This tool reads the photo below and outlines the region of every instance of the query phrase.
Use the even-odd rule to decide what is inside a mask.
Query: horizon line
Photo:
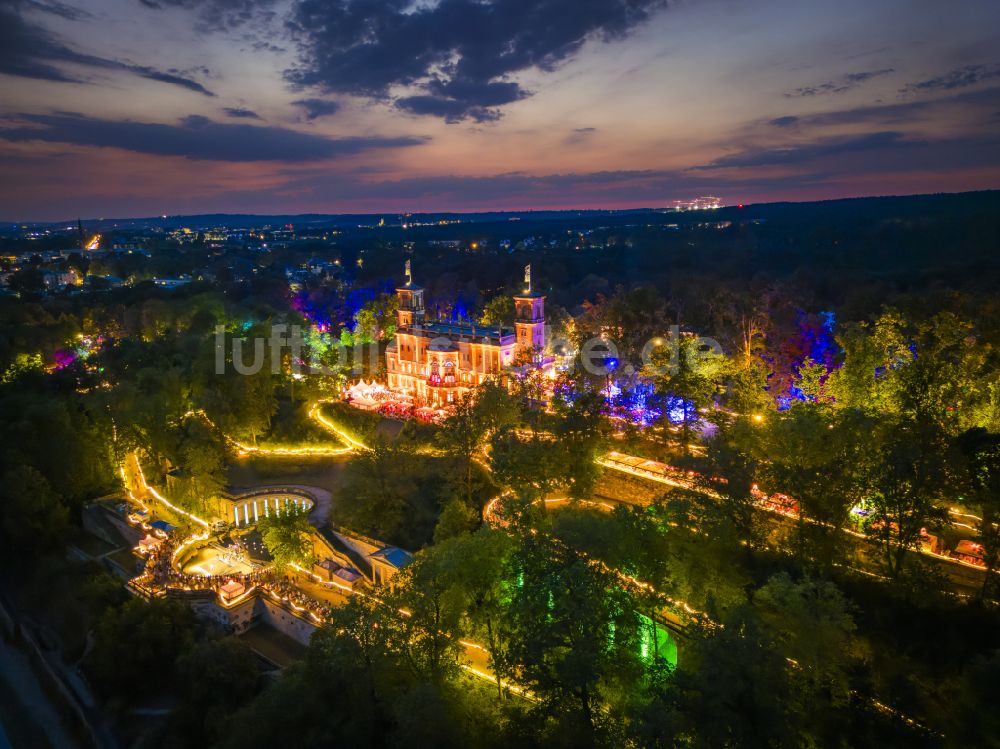
[[[647,206],[615,207],[522,208],[469,210],[341,212],[265,213],[214,211],[199,213],[181,213],[111,218],[97,217],[50,220],[38,219],[0,220],[0,224],[15,226],[74,224],[78,222],[113,222],[165,221],[172,219],[209,216],[269,218],[276,217],[292,218],[310,216],[329,218],[352,216],[364,217],[454,215],[488,215],[495,214],[599,212],[615,213],[674,210],[671,205]],[[746,208],[777,205],[804,205],[853,201],[944,196],[959,196],[1000,192],[1000,186],[982,189],[971,190],[852,196],[811,200],[784,200],[723,204],[719,208],[678,211],[682,213],[701,213],[742,207]],[[673,202],[683,202],[679,198]]]

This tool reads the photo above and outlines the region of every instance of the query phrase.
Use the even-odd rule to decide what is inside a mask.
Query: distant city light
[[[723,207],[721,199],[713,196],[703,196],[694,199],[685,201],[679,200],[674,202],[675,210],[679,211],[702,210],[711,210]]]

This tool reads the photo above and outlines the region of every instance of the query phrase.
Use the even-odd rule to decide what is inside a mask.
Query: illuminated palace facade
[[[386,368],[389,388],[412,396],[418,404],[445,409],[457,401],[460,395],[521,360],[523,353],[528,358],[545,349],[544,296],[530,289],[530,268],[526,270],[525,292],[514,296],[516,315],[515,328],[489,327],[472,323],[431,322],[425,320],[424,288],[414,285],[407,261],[407,283],[397,289],[398,301],[396,338],[386,349]]]

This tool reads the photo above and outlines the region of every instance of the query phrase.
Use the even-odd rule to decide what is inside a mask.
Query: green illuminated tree
[[[190,419],[185,424],[178,449],[179,463],[186,477],[184,499],[192,509],[203,511],[211,506],[211,500],[218,496],[226,484],[226,472],[225,447],[221,437],[203,421],[196,419]]]
[[[233,377],[233,388],[230,392],[232,398],[231,405],[235,430],[238,436],[248,435],[252,444],[256,446],[258,437],[266,433],[271,427],[273,418],[277,410],[277,402],[275,396],[275,379],[269,372],[263,371],[255,375],[237,375]]]
[[[845,598],[832,583],[804,580],[796,582],[785,574],[778,574],[754,593],[752,603],[735,607],[722,619],[721,626],[689,627],[683,659],[671,683],[662,687],[656,702],[675,717],[667,726],[684,738],[682,745],[696,747],[754,747],[833,746],[850,744],[851,736],[846,714],[853,700],[850,677],[855,662],[854,623]]]
[[[28,373],[41,373],[43,366],[42,355],[37,353],[31,354],[22,353],[17,355],[0,378],[0,383],[9,383]]]
[[[283,571],[295,563],[310,570],[315,557],[313,549],[313,532],[308,520],[308,513],[293,503],[281,511],[261,520],[258,526],[264,544],[274,561],[275,568]]]
[[[827,379],[830,371],[821,363],[817,362],[810,358],[806,358],[803,363],[799,366],[795,386],[800,390],[807,401],[814,403],[830,402],[832,398],[827,385]]]
[[[336,623],[320,628],[312,637],[304,662],[285,670],[280,678],[247,707],[234,715],[220,743],[223,747],[260,749],[282,744],[294,733],[297,745],[305,747],[329,746],[331,742],[351,746],[385,746],[395,726],[394,707],[413,681],[392,641],[399,615],[394,609],[369,597],[355,596],[336,610]]]
[[[764,416],[760,414],[719,425],[717,435],[708,443],[708,457],[720,476],[725,478],[725,483],[716,482],[702,476],[700,480],[703,490],[719,496],[718,500],[708,499],[706,513],[712,522],[714,533],[723,538],[730,538],[745,545],[747,551],[754,550],[763,540],[765,531],[764,524],[753,489],[760,477],[761,470],[758,449]],[[761,422],[756,421],[755,416],[761,416]]]
[[[922,529],[945,520],[946,512],[939,503],[949,498],[949,485],[953,468],[951,448],[943,433],[934,425],[907,421],[882,420],[861,437],[862,450],[856,465],[858,485],[866,505],[872,512],[865,524],[866,533],[880,544],[886,569],[893,580],[898,582],[902,579],[908,553],[917,546]]]
[[[609,431],[607,420],[603,417],[604,399],[600,393],[591,390],[580,393],[573,402],[560,412],[561,417],[553,427],[555,439],[553,455],[558,473],[572,498],[585,498],[591,496],[600,475],[600,469],[595,460],[604,449]]]
[[[499,382],[489,379],[459,400],[452,415],[446,420],[438,437],[439,443],[445,451],[462,460],[467,505],[473,506],[473,483],[476,461],[483,455],[484,449],[490,438],[504,428],[518,423],[521,412],[520,405]]]
[[[455,406],[454,411],[446,420],[441,431],[438,435],[438,442],[445,451],[459,459],[462,462],[466,502],[471,505],[473,500],[472,491],[475,468],[475,462],[482,450],[485,431],[479,417],[473,396],[467,395],[461,397]]]
[[[629,702],[643,669],[639,654],[640,622],[633,597],[584,558],[555,544],[542,534],[523,536],[521,548],[514,554],[513,563],[519,576],[507,611],[511,661],[524,682],[538,698],[541,711],[557,720],[558,744],[565,746],[592,746],[612,742],[620,726],[617,719],[622,705]]]
[[[515,305],[512,297],[506,294],[501,294],[492,298],[484,307],[483,312],[480,318],[480,324],[492,327],[513,327],[515,319]]]
[[[864,322],[845,326],[844,331],[837,339],[846,356],[843,366],[829,378],[829,391],[841,406],[854,407],[894,417],[933,423],[941,430],[954,435],[974,426],[988,427],[993,419],[991,384],[997,380],[995,363],[990,355],[990,348],[979,336],[972,322],[946,311],[916,322],[906,319],[899,311],[890,309],[871,323]]]
[[[832,583],[807,579],[797,582],[784,572],[773,577],[753,594],[753,604],[762,623],[771,633],[774,646],[793,665],[788,674],[796,685],[795,691],[805,702],[799,704],[800,709],[809,710],[808,699],[826,699],[834,706],[845,706],[851,698],[850,673],[854,650],[853,637],[856,627],[848,604],[840,590]]]
[[[682,664],[671,683],[664,685],[658,698],[660,711],[675,714],[675,723],[667,725],[680,735],[684,745],[704,749],[715,747],[799,747],[791,717],[791,696],[787,676],[788,664],[772,644],[770,635],[749,606],[744,605],[731,612],[720,627],[690,628]]]
[[[347,472],[349,501],[342,502],[341,511],[345,523],[355,528],[385,538],[392,538],[398,533],[402,525],[415,469],[413,453],[405,443],[394,443],[381,438],[369,442],[371,449],[359,453],[348,465]]]
[[[839,404],[883,413],[898,414],[901,409],[901,386],[899,372],[913,360],[907,323],[900,312],[889,309],[873,322],[863,322],[845,325],[836,340],[845,353],[845,362],[830,380],[830,387]]]
[[[726,383],[726,405],[735,412],[749,415],[764,414],[774,409],[774,401],[767,389],[769,382],[768,377],[771,372],[770,367],[757,356],[746,359],[733,358],[728,361]]]
[[[504,486],[510,487],[520,496],[528,500],[542,498],[561,483],[565,471],[559,462],[561,452],[551,436],[535,434],[522,435],[512,428],[498,432],[492,439],[489,453],[494,479]]]
[[[355,315],[354,341],[369,344],[382,340],[391,339],[395,332],[395,315],[398,302],[397,297],[393,294],[380,294],[373,300],[366,302],[363,306]]]
[[[859,498],[855,468],[865,459],[861,449],[865,436],[873,426],[872,421],[856,411],[836,411],[827,404],[800,403],[785,412],[769,414],[756,428],[758,443],[757,454],[761,461],[759,472],[762,489],[768,493],[780,493],[791,497],[798,505],[797,547],[800,553],[813,559],[821,568],[828,569],[846,549],[847,537],[841,531]]]
[[[436,545],[448,539],[468,533],[475,529],[479,521],[479,517],[475,510],[459,498],[452,498],[444,507],[435,527],[433,539]]]
[[[510,397],[510,393],[502,383],[494,378],[489,378],[476,388],[474,402],[476,413],[476,418],[483,432],[483,439],[486,440],[501,429],[518,423],[521,415],[521,404]]]
[[[644,374],[653,379],[658,396],[681,399],[680,432],[683,450],[686,455],[690,454],[692,431],[699,418],[699,410],[713,404],[715,396],[720,391],[725,372],[726,363],[723,357],[694,336],[671,337],[666,345],[654,349],[650,356],[650,362],[644,369]]]
[[[394,605],[405,609],[411,614],[398,620],[398,644],[404,655],[405,661],[418,679],[440,687],[449,678],[456,674],[464,604],[462,596],[456,595],[451,585],[452,568],[443,554],[420,555],[400,573],[402,586]]]
[[[515,574],[512,564],[515,541],[509,533],[483,526],[477,533],[455,536],[433,546],[424,552],[440,569],[444,584],[450,593],[460,599],[463,610],[462,629],[467,636],[486,645],[492,670],[498,679],[497,688],[499,697],[503,699],[507,694],[500,682],[510,683],[514,677],[510,660],[510,634],[504,616],[514,585]]]

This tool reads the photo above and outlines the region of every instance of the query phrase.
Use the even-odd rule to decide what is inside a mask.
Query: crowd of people
[[[332,614],[332,607],[311,597],[300,589],[287,577],[273,579],[263,586],[267,590],[279,598],[290,602],[294,607],[306,610],[317,618],[324,621],[330,618]]]
[[[172,541],[168,538],[150,550],[146,556],[144,569],[138,580],[144,583],[160,587],[165,587],[171,578],[172,572],[172,558],[175,547]]]

